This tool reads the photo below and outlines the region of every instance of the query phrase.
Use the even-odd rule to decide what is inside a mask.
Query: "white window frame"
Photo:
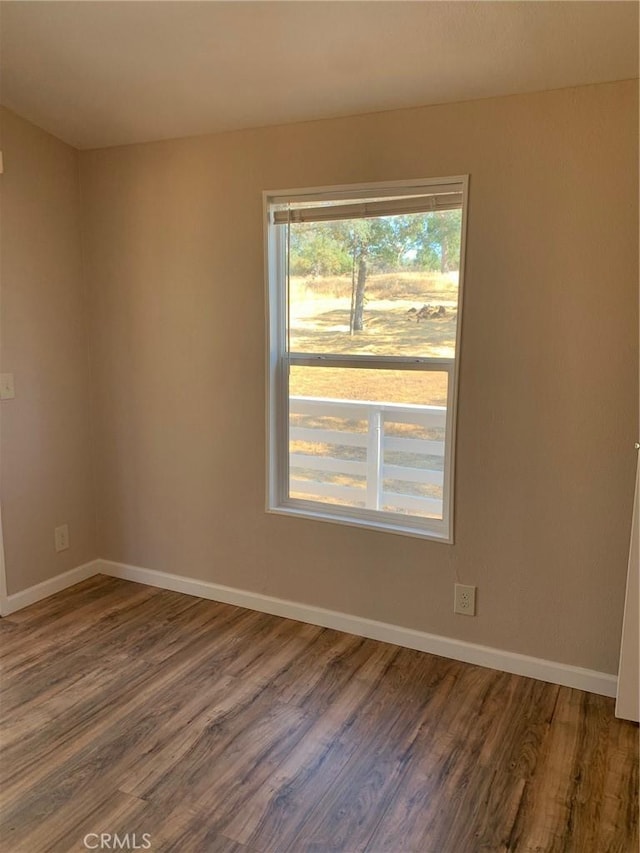
[[[454,544],[454,495],[456,430],[468,201],[469,175],[451,177],[293,189],[263,192],[267,338],[266,367],[266,435],[267,439],[266,512],[331,522],[418,537]],[[283,242],[270,218],[271,205],[287,202],[316,201],[418,194],[455,184],[462,193],[461,235],[455,358],[418,358],[390,356],[315,354],[294,355],[287,352],[287,333],[286,276]],[[447,371],[448,380],[443,489],[443,519],[432,519],[398,513],[336,505],[289,497],[289,407],[288,374],[290,365],[320,365],[326,366],[432,370]]]

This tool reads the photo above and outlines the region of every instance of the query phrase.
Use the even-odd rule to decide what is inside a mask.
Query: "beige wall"
[[[8,593],[12,594],[95,558],[95,519],[89,433],[89,382],[85,294],[82,283],[79,232],[78,153],[72,148],[4,109],[0,114],[1,141],[5,171],[0,179],[1,231],[1,371],[15,373],[16,399],[1,402],[1,494]],[[54,548],[54,526],[69,523],[71,549],[57,554]]]
[[[637,292],[638,262],[637,83],[619,83],[81,153],[84,247],[90,298],[97,464],[99,552],[102,557],[216,582],[606,672],[617,669],[633,489],[633,440],[637,433]],[[470,173],[471,177],[466,289],[460,381],[455,546],[265,513],[265,389],[262,190]],[[476,619],[452,615],[452,594],[455,576],[479,587]]]

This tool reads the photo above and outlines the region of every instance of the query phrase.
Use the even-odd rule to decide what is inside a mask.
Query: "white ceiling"
[[[416,2],[365,0],[358,2],[188,2],[92,2],[25,2],[6,0],[0,6],[1,39],[2,103],[78,148],[91,148],[273,124],[632,78],[638,75],[638,2]]]

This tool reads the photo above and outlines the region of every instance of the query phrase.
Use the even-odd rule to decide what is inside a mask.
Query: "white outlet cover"
[[[55,550],[59,552],[69,549],[69,529],[67,524],[65,524],[55,528],[54,532]]]
[[[15,396],[14,375],[11,373],[2,373],[0,376],[0,399],[4,400],[13,399]]]
[[[454,584],[454,613],[469,616],[475,616],[476,602],[476,587],[472,585]]]

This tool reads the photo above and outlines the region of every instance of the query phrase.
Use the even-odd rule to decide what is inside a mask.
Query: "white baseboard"
[[[6,616],[52,595],[94,575],[100,573],[101,560],[93,560],[17,593],[0,598],[0,616]]]
[[[97,560],[95,571],[115,577],[296,620],[430,653],[444,657],[611,697],[616,695],[617,679],[614,675],[489,647],[296,602],[186,577],[105,560]]]
[[[444,657],[611,697],[616,695],[617,679],[614,675],[489,647],[301,603],[173,574],[124,564],[107,560],[97,559],[12,595],[0,598],[0,616],[6,616],[99,573],[169,590],[238,606],[438,655]]]

